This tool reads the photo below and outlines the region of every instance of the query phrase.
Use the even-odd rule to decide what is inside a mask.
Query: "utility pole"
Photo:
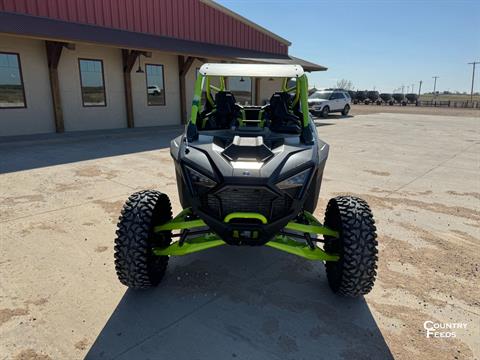
[[[439,78],[439,76],[435,76],[431,77],[434,78],[434,85],[433,96],[435,99],[436,95],[436,86],[437,78]]]
[[[418,94],[420,97],[421,93],[421,89],[423,81],[421,79],[419,82],[419,92]]]
[[[414,84],[412,84],[411,93],[414,93]]]
[[[473,105],[473,98],[474,84],[475,72],[475,68],[476,64],[479,64],[480,62],[477,61],[476,63],[475,61],[467,64],[473,65],[472,77],[471,92],[471,97],[472,107]]]

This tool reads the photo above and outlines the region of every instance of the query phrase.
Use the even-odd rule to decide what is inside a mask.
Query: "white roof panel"
[[[239,64],[217,63],[206,63],[200,67],[199,71],[202,75],[215,76],[234,76],[257,77],[301,77],[304,73],[302,66],[298,65],[262,64]]]

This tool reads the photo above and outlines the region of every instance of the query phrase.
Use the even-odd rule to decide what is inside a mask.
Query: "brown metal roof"
[[[237,60],[243,62],[283,64],[299,64],[307,71],[320,71],[327,70],[327,68],[289,55],[279,55],[234,47],[204,43],[200,42],[133,32],[102,27],[68,22],[46,18],[5,12],[0,12],[0,33],[7,33],[37,38],[68,42],[80,42],[140,50],[153,50],[199,57]]]
[[[286,45],[286,46],[290,46],[291,42],[284,38],[255,23],[235,12],[223,6],[215,1],[211,0],[200,0],[200,2],[207,4],[207,5],[216,9],[227,15],[232,17],[244,23],[249,26],[258,30]]]
[[[0,0],[0,12],[8,12],[24,15],[41,17],[71,23],[91,25],[105,28],[179,39],[269,53],[284,55],[288,54],[288,41],[237,14],[210,0]]]
[[[6,33],[44,39],[69,42],[80,42],[141,50],[154,50],[178,54],[212,58],[235,58],[239,57],[266,58],[278,57],[287,59],[288,55],[275,54],[247,49],[201,42],[134,32],[107,28],[98,26],[74,23],[46,18],[5,12],[0,12],[0,33]]]

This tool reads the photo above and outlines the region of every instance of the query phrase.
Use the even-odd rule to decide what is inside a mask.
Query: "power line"
[[[440,77],[438,76],[434,76],[431,78],[434,78],[434,86],[433,95],[435,99],[436,96],[436,85],[437,79]]]
[[[475,72],[475,68],[476,64],[479,64],[480,62],[476,61],[469,63],[468,64],[473,66],[472,77],[471,93],[471,97],[472,105],[473,107],[473,98],[474,84]]]

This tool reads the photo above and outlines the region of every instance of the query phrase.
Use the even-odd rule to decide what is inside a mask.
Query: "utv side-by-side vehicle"
[[[227,244],[241,246],[268,246],[309,260],[325,262],[327,276],[330,287],[335,293],[346,296],[357,296],[366,294],[372,289],[376,274],[377,251],[376,230],[370,208],[364,200],[351,196],[337,196],[328,202],[323,225],[314,217],[329,146],[318,138],[316,128],[309,114],[307,77],[300,65],[221,64],[204,64],[200,69],[195,84],[191,117],[184,134],[172,140],[170,151],[174,161],[179,197],[183,210],[173,218],[169,196],[155,190],[140,191],[130,196],[121,212],[115,243],[115,265],[119,280],[128,287],[137,289],[156,286],[164,276],[170,256],[180,256]],[[229,77],[283,78],[282,88],[271,96],[269,103],[263,106],[241,106],[227,87]]]

